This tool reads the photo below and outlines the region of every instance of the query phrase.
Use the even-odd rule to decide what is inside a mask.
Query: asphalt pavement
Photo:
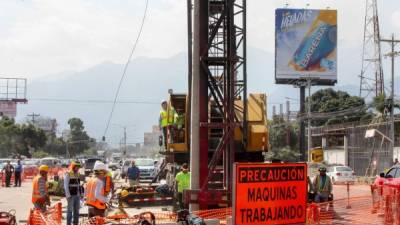
[[[23,223],[27,220],[30,208],[32,208],[31,198],[32,186],[31,181],[26,181],[22,183],[22,187],[9,187],[11,188],[0,187],[0,211],[8,211],[12,209],[16,209],[16,215],[18,223]],[[127,213],[131,216],[136,215],[144,211],[163,212],[172,210],[172,206],[159,206],[147,207],[143,206],[139,208],[130,208],[126,209]],[[350,197],[370,196],[370,187],[367,185],[361,185],[357,184],[355,185],[350,185]],[[347,198],[347,185],[334,185],[334,195],[335,199],[340,199]],[[66,203],[64,198],[62,199],[63,209],[63,217],[65,218]],[[60,198],[52,198],[52,204],[54,204],[61,199]],[[86,210],[84,207],[81,211],[82,214],[84,214]],[[123,184],[124,180],[120,180],[119,185]]]

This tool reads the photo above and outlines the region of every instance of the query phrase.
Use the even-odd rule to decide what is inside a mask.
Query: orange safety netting
[[[61,202],[60,202],[55,205],[51,207],[50,207],[44,212],[41,211],[36,209],[30,211],[30,213],[28,219],[28,225],[61,225],[62,221],[62,206]]]

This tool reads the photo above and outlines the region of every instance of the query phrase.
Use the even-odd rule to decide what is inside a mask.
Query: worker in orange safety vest
[[[39,175],[38,175],[34,178],[32,183],[33,185],[32,198],[32,202],[34,206],[34,208],[42,211],[46,211],[46,205],[50,206],[50,201],[47,188],[47,176],[49,169],[50,168],[46,165],[41,165],[39,168]]]
[[[108,196],[111,192],[111,196],[114,189],[114,185],[112,177],[112,173],[109,171],[108,171],[105,176],[104,183],[105,181],[105,186],[104,190],[105,192],[105,196]]]
[[[108,200],[105,194],[105,184],[104,180],[106,175],[107,169],[106,165],[100,161],[96,161],[94,168],[94,177],[90,178],[88,182],[85,190],[86,204],[88,207],[88,217],[91,218],[97,216],[104,217],[104,214],[107,207],[106,204]]]

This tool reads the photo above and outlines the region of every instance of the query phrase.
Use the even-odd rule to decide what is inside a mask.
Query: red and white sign
[[[14,118],[16,117],[17,109],[16,102],[10,101],[0,101],[0,116],[6,116],[10,118]]]
[[[271,163],[236,163],[234,167],[233,207],[233,225],[239,225],[292,224],[305,223],[306,219],[307,181],[307,167],[305,163],[293,163],[289,164]]]

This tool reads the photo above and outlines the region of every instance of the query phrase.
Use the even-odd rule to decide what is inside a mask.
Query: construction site
[[[153,225],[158,224],[216,225],[283,224],[400,224],[400,123],[398,95],[395,90],[395,58],[400,55],[395,34],[381,35],[378,5],[386,2],[374,0],[362,0],[365,12],[362,56],[353,58],[362,62],[361,73],[352,75],[359,81],[358,96],[353,96],[333,88],[338,82],[340,40],[337,29],[341,26],[337,10],[329,7],[318,9],[309,4],[303,8],[293,8],[287,3],[275,9],[275,83],[295,88],[297,95],[285,98],[294,99],[299,103],[294,108],[287,101],[285,114],[281,102],[279,112],[268,102],[269,93],[252,92],[249,86],[247,18],[252,12],[247,9],[248,0],[189,0],[180,2],[186,5],[186,19],[187,67],[181,75],[187,83],[187,91],[179,92],[165,86],[163,101],[155,103],[161,109],[157,119],[158,125],[148,124],[153,130],[144,134],[144,143],[127,143],[128,124],[116,125],[124,130],[118,148],[110,150],[103,146],[112,145],[107,132],[111,126],[114,110],[118,104],[119,91],[137,44],[145,21],[149,4],[147,0],[139,33],[122,75],[114,100],[106,104],[112,105],[101,140],[89,137],[82,122],[75,117],[67,121],[70,129],[57,136],[56,119],[44,124],[36,113],[28,114],[29,122],[14,127],[17,105],[29,104],[30,99],[27,93],[27,80],[23,78],[0,78],[0,150],[5,149],[0,158],[0,225],[28,224],[39,225],[80,224],[84,225],[123,224]],[[40,146],[42,134],[50,137],[54,133],[51,143]],[[11,154],[13,146],[26,152],[26,157],[21,154]],[[383,45],[390,48],[390,52],[383,53]],[[11,135],[12,130],[18,130],[18,135]],[[63,104],[74,100],[62,99]],[[141,105],[153,102],[139,101]],[[48,145],[51,151],[44,151]],[[65,143],[57,148],[57,143]]]

